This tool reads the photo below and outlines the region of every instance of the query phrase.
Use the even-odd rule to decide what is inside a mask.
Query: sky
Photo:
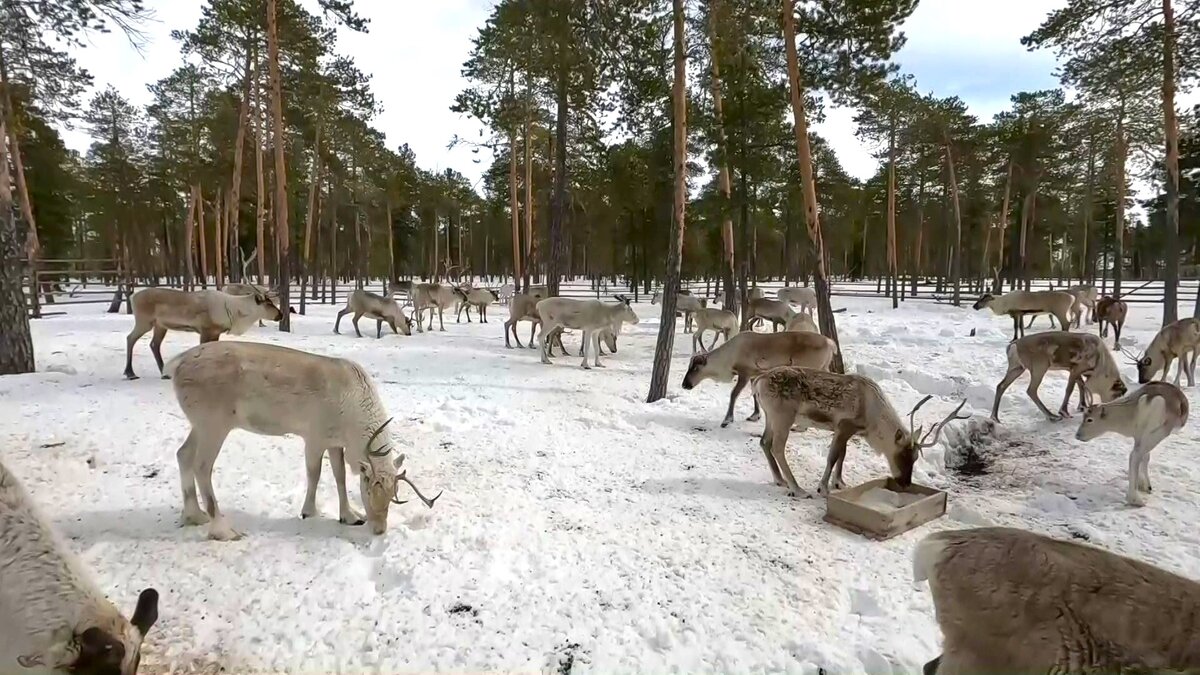
[[[357,12],[371,19],[370,34],[343,34],[336,49],[354,58],[360,68],[372,76],[372,87],[384,110],[374,121],[393,148],[408,142],[424,169],[454,168],[476,182],[488,162],[485,151],[477,155],[464,147],[446,148],[453,137],[478,138],[480,125],[448,110],[456,94],[466,86],[460,70],[471,49],[471,39],[487,17],[494,0],[356,0]],[[1007,107],[1013,92],[1057,87],[1054,56],[1047,52],[1028,52],[1018,41],[1064,0],[923,0],[902,28],[908,41],[896,58],[902,70],[914,75],[921,93],[935,92],[940,96],[957,95],[967,103],[971,113],[985,120]],[[111,84],[134,103],[145,104],[150,98],[145,85],[167,76],[179,63],[178,45],[169,37],[172,30],[193,28],[200,14],[201,0],[148,0],[147,5],[155,11],[155,21],[144,29],[148,40],[139,53],[120,35],[97,35],[77,57],[95,78],[98,89]],[[856,138],[852,110],[830,109],[815,131],[829,140],[849,174],[862,178],[873,174],[876,164],[870,150]],[[84,151],[90,142],[82,130],[67,131],[67,143]],[[315,0],[302,0],[305,4],[315,6]]]

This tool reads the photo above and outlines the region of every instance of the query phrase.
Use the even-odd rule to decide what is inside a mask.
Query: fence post
[[[40,285],[39,273],[36,256],[31,254],[28,261],[30,284],[30,303],[31,317],[35,319],[41,318],[40,303],[39,297]]]

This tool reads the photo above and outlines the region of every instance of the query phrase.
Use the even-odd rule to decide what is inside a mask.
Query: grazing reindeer
[[[81,675],[135,675],[138,670],[143,639],[157,620],[158,592],[152,588],[141,591],[133,614],[128,621],[95,584],[78,558],[67,548],[20,482],[4,465],[0,463],[0,672],[7,674],[31,672],[71,673]]]
[[[809,425],[835,432],[828,453],[826,466],[818,487],[818,494],[829,494],[831,475],[834,490],[843,489],[842,468],[849,439],[858,434],[874,449],[887,459],[892,478],[904,489],[911,485],[913,468],[922,449],[935,446],[946,423],[954,419],[967,419],[957,414],[965,404],[965,400],[949,415],[923,435],[920,428],[913,429],[913,418],[918,409],[932,397],[927,395],[911,410],[909,425],[904,426],[897,413],[876,382],[865,376],[839,374],[810,368],[778,367],[767,371],[755,379],[753,389],[766,415],[764,432],[760,443],[776,483],[789,489],[789,494],[796,497],[807,496],[799,486],[786,461],[786,444],[791,430],[804,431]]]
[[[487,320],[486,314],[488,305],[499,300],[499,295],[496,291],[486,288],[473,289],[469,288],[454,288],[454,292],[460,297],[460,301],[457,313],[456,323],[461,321],[462,312],[465,308],[469,324],[470,322],[470,307],[475,306],[479,313],[481,322],[486,324]]]
[[[1074,294],[1063,291],[1013,291],[999,296],[988,293],[983,294],[973,306],[974,310],[989,309],[996,315],[1008,315],[1012,318],[1014,326],[1013,341],[1023,336],[1025,328],[1021,318],[1025,315],[1047,313],[1058,319],[1062,331],[1069,331],[1069,314],[1077,299]]]
[[[776,332],[780,327],[786,328],[787,323],[797,315],[787,301],[762,298],[752,298],[749,302],[749,311],[752,323],[759,320],[771,321],[772,327],[772,332]]]
[[[683,390],[691,390],[705,380],[711,379],[720,382],[727,382],[737,376],[731,393],[727,412],[721,424],[722,429],[733,421],[734,406],[742,390],[749,384],[751,379],[770,369],[782,366],[797,366],[822,369],[827,369],[837,351],[836,343],[821,335],[805,332],[759,333],[751,331],[739,333],[708,353],[693,356],[682,383]],[[755,396],[753,413],[746,421],[757,421],[760,415],[759,402]]]
[[[1102,401],[1110,401],[1126,393],[1127,388],[1120,375],[1116,362],[1101,339],[1094,335],[1078,333],[1048,332],[1022,337],[1007,346],[1008,372],[997,386],[992,412],[992,419],[998,421],[999,404],[1006,389],[1027,370],[1031,373],[1027,393],[1036,406],[1053,422],[1069,416],[1068,407],[1071,395],[1076,386],[1080,386],[1080,409],[1085,405],[1085,393],[1097,394]],[[1065,396],[1058,414],[1051,413],[1038,396],[1038,389],[1046,373],[1051,370],[1069,371],[1070,376]]]
[[[695,313],[704,309],[707,307],[707,300],[692,295],[690,291],[680,291],[677,295],[677,312],[682,314],[684,318],[684,333],[692,332],[693,327],[693,318]],[[661,292],[657,292],[652,295],[651,305],[657,305],[662,301]]]
[[[943,635],[943,653],[924,667],[926,675],[973,675],[979,673],[1195,673],[1200,661],[1200,584],[1145,563],[1079,543],[1059,540],[1012,528],[991,527],[933,533],[919,542],[912,554],[915,580],[928,580],[938,623]]]
[[[1114,346],[1119,345],[1121,331],[1128,312],[1128,306],[1126,302],[1110,296],[1106,296],[1098,301],[1095,306],[1095,315],[1099,324],[1098,329],[1100,337],[1106,337],[1109,325],[1113,327],[1115,333]]]
[[[1143,355],[1136,360],[1139,383],[1146,383],[1154,379],[1155,375],[1161,370],[1163,382],[1168,377],[1171,364],[1176,358],[1179,362],[1174,383],[1178,385],[1182,374],[1186,372],[1189,387],[1196,385],[1194,377],[1197,354],[1200,350],[1200,319],[1192,318],[1185,318],[1163,326],[1155,336]]]
[[[404,315],[395,299],[378,295],[362,289],[356,289],[348,296],[346,308],[338,312],[334,332],[340,334],[340,322],[345,315],[353,313],[352,322],[357,336],[362,337],[358,324],[359,319],[364,315],[377,320],[377,338],[381,338],[383,322],[387,322],[395,334],[399,334],[397,323],[404,328],[403,335],[411,335],[411,326],[408,318]]]
[[[603,367],[599,360],[599,342],[601,332],[607,328],[615,335],[619,332],[621,323],[637,324],[640,320],[632,309],[628,298],[618,295],[616,303],[605,303],[598,300],[579,300],[559,297],[540,300],[535,308],[542,321],[540,335],[542,363],[550,364],[549,354],[552,341],[549,337],[560,327],[582,330],[585,346],[581,368],[589,369],[586,346],[590,339],[593,349],[595,367]]]
[[[521,321],[532,321],[529,343],[529,349],[535,348],[534,341],[534,333],[541,323],[541,319],[537,312],[537,302],[545,296],[523,293],[513,295],[509,308],[510,318],[504,323],[506,347],[512,348],[509,338],[510,331],[518,347],[525,347],[520,342],[516,327],[517,323]]]
[[[713,350],[719,337],[723,337],[726,342],[733,336],[738,334],[739,330],[737,316],[731,311],[713,308],[704,308],[694,313],[696,325],[692,340],[693,344],[693,354],[697,353],[697,345],[701,351],[706,352]],[[714,332],[712,343],[706,349],[703,343],[703,334],[710,330]]]
[[[816,305],[816,292],[814,287],[797,287],[780,288],[776,293],[777,299],[792,304],[800,306],[803,313],[807,314],[811,317],[815,311]]]
[[[407,482],[427,506],[432,507],[437,498],[425,499],[404,473],[394,474],[404,461],[404,454],[394,457],[386,435],[377,449],[371,446],[390,422],[371,377],[358,365],[346,359],[332,358],[274,345],[245,342],[217,342],[196,346],[171,360],[166,371],[174,377],[175,394],[192,430],[177,452],[183,498],[183,524],[197,525],[209,522],[209,538],[222,541],[236,540],[244,536],[229,526],[219,508],[212,486],[212,469],[227,437],[234,428],[271,436],[296,435],[304,439],[308,489],[301,515],[305,518],[317,515],[315,497],[324,455],[328,450],[339,497],[339,522],[359,525],[365,520],[350,507],[346,490],[346,465],[360,477],[360,493],[373,534],[380,535],[386,531],[389,506],[395,502],[399,481]],[[197,482],[206,504],[207,513],[201,511],[197,499]]]
[[[417,326],[418,332],[424,332],[422,325],[422,315],[425,310],[429,309],[429,330],[432,331],[433,317],[433,312],[436,308],[440,330],[445,331],[443,319],[444,310],[452,306],[458,296],[453,286],[436,283],[418,283],[414,285],[412,297],[414,309],[414,319]]]
[[[1084,307],[1088,310],[1086,320],[1088,324],[1095,322],[1096,318],[1097,289],[1092,285],[1076,285],[1068,288],[1067,292],[1071,293],[1076,297],[1076,301],[1073,305],[1071,310],[1072,320],[1076,327],[1081,327],[1081,321]]]
[[[1127,504],[1142,507],[1145,503],[1139,492],[1152,492],[1148,471],[1150,452],[1170,434],[1183,427],[1187,421],[1189,410],[1189,401],[1177,386],[1164,382],[1152,382],[1109,403],[1088,407],[1076,434],[1079,441],[1088,441],[1110,432],[1134,439],[1134,445],[1129,458]]]
[[[135,325],[127,337],[127,361],[124,374],[127,379],[138,379],[132,368],[133,345],[147,332],[154,330],[150,345],[153,356],[161,374],[164,367],[160,347],[168,331],[173,330],[198,333],[201,343],[216,341],[222,333],[241,335],[251,328],[256,320],[265,319],[278,322],[282,319],[282,313],[272,300],[264,294],[237,296],[214,290],[205,290],[190,292],[164,288],[146,288],[136,292],[131,299]]]

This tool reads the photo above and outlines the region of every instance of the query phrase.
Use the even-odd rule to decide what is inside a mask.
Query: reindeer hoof
[[[721,428],[725,428],[729,426],[732,421],[732,420],[727,419],[722,421],[720,425]]]
[[[811,499],[811,495],[803,490],[799,489],[792,489],[787,492],[789,497],[796,499]]]
[[[140,377],[132,373],[125,373],[124,375],[125,379],[130,380],[136,380]]]
[[[203,525],[209,523],[211,519],[207,514],[202,511],[190,512],[185,511],[182,515],[180,525],[182,527]]]
[[[210,526],[208,538],[217,541],[236,541],[244,538],[245,534],[230,527],[223,519],[213,522]]]
[[[822,484],[818,486],[818,494],[823,497],[828,497],[829,493],[829,488],[827,484]]]
[[[350,526],[360,526],[365,524],[365,518],[356,514],[351,514],[351,516],[339,518],[339,523]]]
[[[746,421],[752,422],[756,422],[760,420],[760,413],[755,413],[746,418]]]

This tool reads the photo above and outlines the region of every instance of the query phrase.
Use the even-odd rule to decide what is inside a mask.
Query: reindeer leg
[[[996,388],[994,401],[991,418],[995,421],[999,421],[998,414],[998,410],[1001,399],[1007,388],[1026,371],[1023,366],[1018,366],[1009,370]]]
[[[1045,375],[1045,370],[1038,371],[1031,368],[1030,373],[1030,383],[1027,389],[1027,394],[1035,404],[1047,417],[1051,421],[1059,421],[1061,417],[1051,413],[1038,396],[1038,389]]]
[[[593,330],[591,336],[594,353],[594,366],[600,368],[607,367],[600,362],[600,348],[601,344],[600,342],[602,330]]]
[[[778,469],[778,472],[789,489],[788,495],[797,498],[810,498],[811,496],[799,486],[788,464],[786,456],[786,446],[790,428],[790,424],[780,424],[774,430],[770,447],[771,456]]]
[[[155,327],[152,338],[150,343],[150,347],[163,380],[164,379],[171,379],[163,373],[164,368],[164,364],[161,352],[161,345],[168,331],[166,328],[159,327]]]
[[[832,481],[832,490],[842,490],[845,486],[843,478],[843,470],[848,441],[857,431],[852,428],[840,429],[836,432],[835,438],[840,440],[841,450],[833,472]]]
[[[772,448],[774,440],[774,431],[772,425],[772,418],[768,415],[764,428],[763,434],[760,440],[760,447],[763,451],[770,470],[773,476],[775,484],[782,487],[788,487],[787,483],[784,479],[781,473],[778,465],[772,453]],[[786,443],[786,435],[783,442]]]
[[[702,331],[697,331],[692,333],[692,353],[694,356],[697,352],[697,342],[702,340]]]
[[[1072,370],[1069,377],[1066,393],[1059,411],[1060,418],[1070,418],[1069,404],[1072,393],[1077,385],[1080,387],[1080,397],[1081,403],[1083,396],[1083,386],[1080,380],[1080,375]]]
[[[510,330],[512,333],[513,337],[515,337],[519,346],[523,347],[520,342],[518,336],[516,338],[515,323],[510,320],[504,323],[504,329],[506,348],[512,349],[512,345],[510,339]]]
[[[439,327],[440,331],[445,332],[443,317],[443,309],[439,304],[438,309],[438,313]],[[431,317],[430,329],[432,330],[432,315]]]
[[[534,339],[534,334],[541,324],[536,322],[531,324],[531,330],[530,337],[528,341],[530,350],[535,348]],[[514,326],[514,336],[516,333],[516,329]]]
[[[1197,354],[1197,349],[1190,350],[1190,358],[1185,372],[1186,372],[1189,387],[1194,387],[1195,385],[1194,373]],[[1180,360],[1182,366],[1187,355],[1183,355]]]
[[[846,444],[851,434],[847,436],[840,427],[835,433],[831,441],[827,456],[827,463],[818,487],[818,494],[824,496],[828,496],[830,489],[829,485],[830,479],[834,469],[844,458],[846,450]],[[840,489],[840,485],[835,483],[834,489]]]
[[[316,494],[322,468],[322,463],[325,453],[325,448],[306,440],[305,442],[306,494],[301,513],[301,519],[319,516],[319,512],[316,503]]]
[[[335,334],[340,334],[340,322],[345,315],[350,313],[352,309],[346,308],[339,311],[335,322],[335,326],[334,330]]]
[[[1139,493],[1137,489],[1141,459],[1140,439],[1135,441],[1134,448],[1130,451],[1127,479],[1128,483],[1127,492],[1127,505],[1140,507],[1145,505],[1145,500]]]
[[[588,362],[586,348],[587,344],[591,338],[591,334],[596,331],[590,331],[586,329],[582,330],[583,354],[583,359],[580,366],[584,369],[590,369],[591,367]]]
[[[197,497],[197,491],[194,467],[196,444],[196,432],[193,428],[177,452],[177,461],[179,469],[183,501],[183,509],[181,519],[181,526],[200,525],[208,523],[211,518],[200,508]]]
[[[352,318],[352,323],[355,330],[356,336],[360,338],[362,337],[359,327],[358,323],[363,314],[359,312],[355,312]]]
[[[212,484],[212,473],[216,459],[229,432],[228,430],[222,430],[215,433],[211,431],[197,435],[194,462],[197,481],[210,518],[208,538],[220,541],[233,541],[241,538],[245,535],[233,529],[222,514],[216,499]]]
[[[339,522],[346,525],[357,526],[365,524],[365,517],[352,508],[348,498],[346,482],[346,465],[344,453],[344,448],[330,448],[329,455],[339,499]]]
[[[746,421],[757,422],[761,416],[759,401],[752,387],[752,398],[754,406],[752,414],[748,417]]]
[[[152,323],[144,323],[135,320],[135,325],[133,329],[127,336],[127,360],[124,375],[127,379],[138,379],[132,368],[132,353],[134,344],[146,333],[150,331],[152,327]]]
[[[734,410],[737,399],[741,392],[749,382],[750,378],[739,372],[735,383],[731,393],[727,413],[721,424],[722,429],[726,427],[733,421]]]

